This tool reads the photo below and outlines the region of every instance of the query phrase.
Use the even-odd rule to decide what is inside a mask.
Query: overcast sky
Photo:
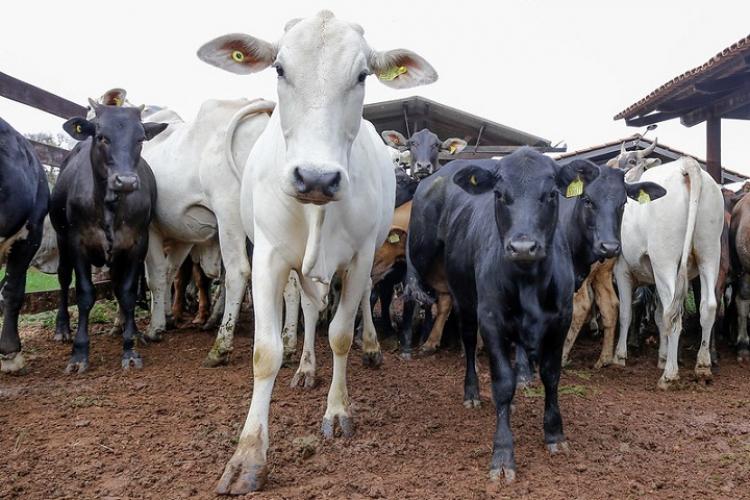
[[[341,18],[362,24],[370,46],[380,50],[402,47],[417,51],[433,64],[440,76],[437,84],[403,91],[391,90],[369,78],[366,103],[420,95],[558,142],[564,139],[570,151],[628,136],[638,130],[612,120],[614,115],[675,76],[708,60],[711,56],[750,33],[750,1],[678,1],[630,0],[626,2],[580,1],[350,1],[247,1],[173,2],[141,1],[99,2],[24,1],[4,5],[0,31],[0,71],[82,104],[112,87],[125,87],[132,102],[166,105],[190,120],[206,98],[264,97],[276,100],[274,70],[240,77],[204,64],[194,55],[199,46],[210,39],[229,32],[245,32],[273,42],[280,37],[285,21],[327,8]],[[750,175],[750,122],[723,120],[723,165]],[[0,97],[0,115],[22,132],[61,131],[62,120]],[[660,124],[656,132],[660,142],[705,158],[705,123],[688,129],[675,120]]]

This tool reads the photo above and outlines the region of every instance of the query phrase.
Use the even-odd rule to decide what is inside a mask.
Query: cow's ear
[[[453,177],[453,182],[469,194],[480,194],[485,193],[493,189],[497,181],[495,172],[475,165],[469,165],[459,170]]]
[[[68,120],[63,124],[63,128],[70,136],[79,141],[83,141],[92,136],[96,133],[96,127],[92,122],[80,117],[75,117]]]
[[[646,159],[644,170],[645,170],[661,165],[662,161],[658,158],[653,158],[651,159]]]
[[[407,140],[400,132],[393,130],[386,130],[381,133],[381,136],[386,144],[387,145],[395,148],[400,150],[404,150],[407,145]]]
[[[409,88],[432,83],[438,79],[438,75],[435,69],[423,58],[417,54],[406,49],[396,49],[384,52],[372,51],[370,58],[370,68],[380,81],[387,86],[398,89]]]
[[[230,72],[238,74],[248,74],[258,72],[272,65],[276,59],[277,49],[275,45],[260,39],[244,34],[228,34],[209,41],[198,50],[197,55],[202,61]]]
[[[585,186],[589,184],[599,176],[600,172],[599,167],[595,164],[587,160],[574,160],[562,166],[558,171],[556,178],[556,183],[558,187],[566,197],[571,197],[580,196],[585,188]]]
[[[166,123],[161,123],[147,122],[143,124],[145,134],[145,138],[148,142],[167,128],[168,124]]]
[[[101,104],[113,106],[121,106],[125,105],[127,92],[123,89],[119,88],[115,88],[109,90],[103,94],[99,101]]]
[[[459,152],[463,150],[467,146],[467,142],[465,140],[453,137],[455,138],[447,138],[441,145],[441,150],[449,152],[450,154],[454,154]]]
[[[626,183],[626,190],[628,197],[629,197],[642,203],[653,201],[666,195],[667,192],[665,188],[653,182],[637,182],[635,183]]]

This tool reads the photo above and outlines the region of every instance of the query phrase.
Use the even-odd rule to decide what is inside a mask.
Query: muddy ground
[[[488,484],[487,476],[495,418],[489,396],[488,362],[480,361],[484,406],[473,411],[462,407],[463,362],[459,352],[446,351],[429,358],[404,361],[390,350],[380,371],[363,368],[357,349],[350,358],[349,387],[357,427],[354,439],[323,442],[318,438],[332,364],[325,336],[317,342],[320,384],[309,392],[288,387],[294,369],[283,368],[277,381],[271,415],[270,480],[260,498],[719,498],[750,498],[750,366],[740,366],[726,349],[712,385],[702,387],[690,381],[690,368],[681,369],[685,384],[670,394],[658,391],[654,349],[630,360],[628,368],[590,369],[598,355],[598,342],[583,337],[573,353],[573,366],[562,374],[561,406],[571,450],[567,456],[548,457],[542,439],[543,396],[539,388],[517,393],[512,423],[515,435],[518,477],[514,485]],[[63,374],[70,346],[55,344],[48,324],[26,324],[22,332],[31,369],[25,376],[0,376],[0,499],[152,498],[157,499],[214,498],[213,489],[234,447],[248,408],[251,385],[251,342],[249,322],[242,325],[231,365],[213,370],[200,366],[213,336],[192,328],[171,332],[162,343],[141,348],[146,364],[141,372],[123,373],[120,367],[120,340],[104,335],[93,335],[90,372],[79,376]],[[686,361],[692,366],[695,352],[686,352]],[[106,323],[94,327],[104,332]]]

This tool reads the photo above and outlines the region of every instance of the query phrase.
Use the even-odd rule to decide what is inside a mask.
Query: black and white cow
[[[166,123],[141,123],[141,109],[102,105],[89,101],[96,116],[90,120],[78,117],[68,120],[62,128],[80,142],[68,157],[53,191],[50,206],[50,218],[57,233],[60,258],[58,277],[61,285],[60,304],[57,317],[56,334],[64,339],[70,338],[70,324],[67,306],[68,291],[74,269],[79,320],[67,372],[84,372],[89,366],[88,316],[96,298],[91,276],[91,266],[108,266],[122,317],[123,351],[122,368],[143,367],[141,358],[134,348],[134,338],[137,333],[134,317],[139,272],[148,249],[148,230],[157,196],[153,173],[141,156],[142,142],[151,139],[166,128]]]
[[[382,131],[381,136],[388,146],[403,152],[408,151],[411,175],[418,179],[422,179],[432,174],[440,168],[439,153],[446,152],[453,154],[459,152],[465,148],[467,144],[465,140],[458,138],[450,138],[441,142],[436,134],[426,128],[412,134],[408,141],[400,132],[393,130]]]
[[[18,315],[23,304],[27,269],[41,243],[44,219],[47,213],[50,194],[45,173],[29,141],[0,118],[0,266],[6,264],[6,274],[2,288],[2,311],[4,319],[0,336],[0,371],[8,373],[18,372],[24,368],[25,364],[21,351],[21,344],[18,333]]]
[[[599,215],[591,187],[602,174],[602,169],[586,160],[558,166],[552,159],[524,147],[502,160],[453,161],[420,185],[416,192],[409,229],[407,293],[424,302],[432,301],[423,284],[437,259],[442,260],[461,325],[467,366],[464,389],[464,404],[468,407],[479,406],[479,389],[475,366],[476,333],[478,328],[490,357],[493,396],[497,418],[490,477],[513,481],[516,469],[510,421],[510,405],[515,391],[517,374],[509,362],[512,343],[518,345],[516,362],[538,364],[545,389],[544,435],[548,450],[553,454],[566,448],[557,396],[563,342],[571,320],[573,292],[582,279],[578,276],[585,265],[573,256],[584,252],[587,262],[619,252],[619,220],[627,195],[636,197],[640,190],[654,191],[653,198],[664,192],[656,185],[625,185],[621,173],[602,184],[606,198],[617,195],[607,209],[607,218]],[[579,198],[567,210],[580,233],[561,225],[560,192]],[[600,232],[597,223],[607,219],[617,226]]]

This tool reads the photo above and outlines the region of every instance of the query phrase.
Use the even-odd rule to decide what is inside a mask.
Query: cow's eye
[[[276,71],[279,78],[284,78],[285,74],[285,72],[282,66],[281,65],[277,63],[275,66]]]
[[[593,203],[591,199],[587,197],[583,197],[583,202],[585,206],[585,207],[589,208],[593,207]]]
[[[367,71],[362,71],[358,76],[357,80],[359,84],[363,84],[370,73]]]

